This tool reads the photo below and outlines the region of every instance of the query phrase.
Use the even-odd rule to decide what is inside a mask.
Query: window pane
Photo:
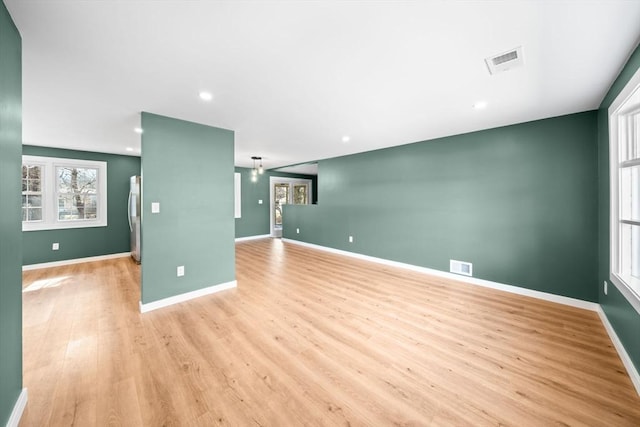
[[[42,195],[24,194],[22,196],[22,221],[42,221]]]
[[[22,168],[22,178],[25,179],[41,179],[41,171],[42,167],[39,165],[23,165]]]
[[[296,184],[298,185],[294,185],[294,204],[307,204],[307,185],[305,184]]]
[[[39,179],[31,179],[33,180],[29,180],[28,191],[33,192],[40,192],[41,190],[41,183]]]
[[[57,167],[58,184],[58,219],[63,221],[68,220],[74,220],[97,219],[97,182],[98,170],[93,168],[81,168]]]
[[[58,192],[63,193],[97,193],[97,180],[98,170],[91,168],[79,168],[59,167],[57,169],[58,181]]]
[[[97,219],[97,195],[93,194],[91,195],[86,195],[84,198],[84,219]]]
[[[27,211],[27,221],[41,221],[42,219],[42,209],[40,208],[28,208]]]
[[[275,184],[274,189],[274,196],[275,214],[275,226],[282,226],[282,206],[288,203],[289,197],[289,184]]]
[[[27,196],[23,196],[24,199],[26,197],[26,205],[29,207],[42,207],[42,196],[38,195],[27,195]]]
[[[72,220],[97,219],[97,195],[86,194],[66,195],[58,195],[58,219],[63,221],[66,220]]]
[[[41,175],[42,167],[37,165],[22,165],[22,192],[41,192]]]
[[[640,226],[638,226],[627,224],[620,224],[620,273],[623,277],[631,276],[640,279]]]
[[[620,218],[628,220],[640,220],[640,166],[621,168],[620,171],[620,185],[619,189],[620,193],[619,197],[620,209]]]
[[[32,165],[28,166],[28,175],[29,179],[41,179],[41,177],[42,167],[37,165]]]

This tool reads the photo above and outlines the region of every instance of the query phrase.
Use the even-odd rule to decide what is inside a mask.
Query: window
[[[107,226],[106,178],[107,168],[106,162],[31,156],[23,156],[22,177],[22,195],[23,231],[86,227]]]
[[[611,267],[612,281],[640,313],[640,69],[615,100],[609,109],[611,189]]]
[[[36,164],[22,164],[22,221],[37,222],[42,221],[42,189],[41,185],[42,181],[42,165]]]
[[[308,184],[296,184],[292,187],[294,188],[293,199],[293,203],[296,204],[308,204],[307,192],[308,188]]]
[[[97,184],[98,168],[56,167],[56,173],[57,181],[56,185],[57,209],[58,221],[83,220],[97,219]]]

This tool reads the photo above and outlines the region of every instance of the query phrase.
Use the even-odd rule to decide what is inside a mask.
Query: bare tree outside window
[[[57,173],[58,181],[57,185],[58,205],[58,220],[72,220],[97,219],[97,203],[98,199],[97,188],[98,169],[87,168],[57,167]]]

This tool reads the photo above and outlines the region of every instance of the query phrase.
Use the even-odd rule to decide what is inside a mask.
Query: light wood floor
[[[24,380],[30,399],[20,426],[190,425],[282,426],[491,425],[538,426],[555,425],[640,426],[640,401],[596,313],[381,266],[268,239],[237,244],[237,288],[140,315],[139,310],[139,267],[126,258],[24,272]]]

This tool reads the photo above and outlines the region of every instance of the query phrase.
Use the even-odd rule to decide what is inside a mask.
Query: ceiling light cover
[[[209,92],[203,91],[199,93],[199,97],[203,100],[206,101],[210,101],[213,99],[213,95]]]

